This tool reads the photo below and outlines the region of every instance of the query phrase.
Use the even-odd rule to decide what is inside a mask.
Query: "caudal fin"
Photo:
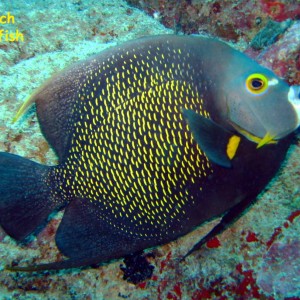
[[[0,153],[0,224],[7,234],[17,240],[22,240],[37,229],[36,228],[45,223],[50,213],[63,204],[59,204],[52,199],[51,186],[48,179],[48,175],[52,167],[44,166],[19,156],[7,153]]]

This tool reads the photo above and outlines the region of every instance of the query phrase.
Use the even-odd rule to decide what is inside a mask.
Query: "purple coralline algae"
[[[166,26],[173,29],[176,32],[181,32],[188,34],[208,33],[214,36],[221,37],[227,40],[237,41],[244,40],[249,43],[257,33],[259,31],[266,26],[270,19],[274,21],[281,22],[288,19],[295,20],[299,18],[300,12],[300,6],[297,0],[274,1],[260,0],[246,1],[248,0],[236,1],[232,0],[226,1],[215,1],[207,0],[203,1],[195,0],[194,1],[186,0],[181,1],[175,0],[168,1],[164,0],[126,0],[130,4],[140,8],[152,16],[156,18]]]
[[[300,271],[299,267],[300,263],[300,238],[295,237],[296,233],[295,230],[299,229],[299,225],[291,230],[285,229],[284,235],[274,243],[272,245],[263,257],[262,263],[257,272],[257,283],[260,288],[266,295],[275,296],[279,298],[288,297],[293,297],[296,295],[300,295]]]
[[[299,253],[300,245],[300,240],[293,239],[291,242],[287,241],[274,243],[264,257],[262,269],[258,274],[257,279],[258,284],[265,293],[269,295],[275,295],[278,297],[292,297],[300,294],[300,283],[299,285],[300,271],[299,267],[300,261],[300,257]]]

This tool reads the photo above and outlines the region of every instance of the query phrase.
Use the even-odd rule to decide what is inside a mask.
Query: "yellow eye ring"
[[[262,74],[256,73],[249,75],[248,78],[246,80],[246,87],[248,91],[254,94],[260,94],[264,92],[268,87],[268,81],[267,77]]]

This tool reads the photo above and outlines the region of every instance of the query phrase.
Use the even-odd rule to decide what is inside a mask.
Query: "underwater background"
[[[159,0],[137,1],[102,1],[74,0],[66,1],[0,0],[0,15],[14,15],[14,24],[0,24],[0,28],[3,32],[0,43],[0,150],[17,154],[44,164],[53,165],[57,163],[56,157],[41,134],[33,106],[15,125],[12,120],[20,106],[31,93],[53,74],[74,62],[86,58],[107,48],[131,39],[149,35],[164,34],[209,34],[223,39],[239,50],[243,51],[287,80],[289,84],[300,84],[300,1],[268,1],[264,0],[250,1],[167,1]],[[62,213],[57,214],[40,234],[25,245],[18,244],[0,229],[0,299],[207,299],[300,299],[300,184],[300,143],[298,135],[290,148],[285,162],[277,175],[243,216],[227,230],[191,255],[183,263],[178,260],[197,241],[220,220],[214,220],[183,237],[166,245],[145,251],[148,255],[145,261],[138,262],[132,276],[122,259],[102,266],[82,269],[63,270],[58,272],[29,273],[11,272],[4,270],[5,265],[16,264],[25,265],[56,261],[62,258],[55,245],[54,238]],[[15,33],[17,29],[24,36],[17,41],[6,41],[4,32]]]

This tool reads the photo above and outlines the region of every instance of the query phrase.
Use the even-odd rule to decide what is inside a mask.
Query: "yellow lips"
[[[278,143],[274,140],[274,136],[270,135],[270,134],[268,131],[265,136],[261,139],[260,140],[257,146],[257,148],[261,148],[263,146],[267,144],[273,144]]]
[[[258,137],[254,135],[242,128],[235,124],[232,124],[235,129],[249,140],[254,142],[257,143],[257,149],[262,147],[267,144],[276,144],[277,142],[278,141],[274,140],[275,136],[272,136],[268,131],[263,138]]]

